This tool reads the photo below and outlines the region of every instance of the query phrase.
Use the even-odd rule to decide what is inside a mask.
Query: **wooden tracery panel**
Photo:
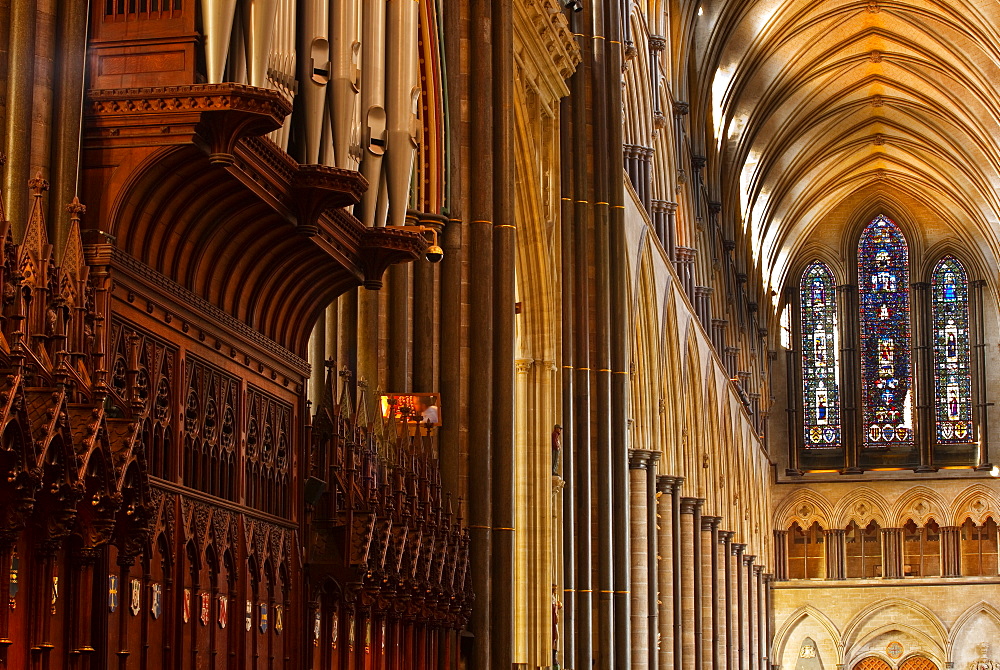
[[[891,666],[881,658],[871,656],[863,659],[853,666],[853,670],[891,670]]]
[[[899,670],[937,670],[937,666],[934,662],[923,656],[914,656],[909,658],[899,666]]]

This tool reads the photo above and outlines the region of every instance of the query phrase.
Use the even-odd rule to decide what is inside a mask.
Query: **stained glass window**
[[[912,414],[912,373],[910,356],[909,282],[908,277],[908,247],[900,229],[889,219],[881,214],[866,227],[860,238],[858,254],[858,276],[860,304],[863,443],[866,448],[913,446]]]
[[[934,407],[937,442],[944,444],[965,443],[973,441],[968,290],[967,272],[955,257],[947,256],[936,265],[931,278],[932,305],[934,393],[935,397]]]
[[[836,294],[833,274],[827,265],[820,261],[815,261],[804,270],[800,286],[803,388],[804,445],[808,448],[832,448],[842,446],[840,414],[838,364]]]

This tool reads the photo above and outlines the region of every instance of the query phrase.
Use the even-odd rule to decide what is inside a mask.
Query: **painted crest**
[[[210,597],[209,593],[203,591],[200,595],[200,620],[203,626],[208,626],[210,619]]]
[[[18,576],[19,568],[19,558],[15,550],[12,556],[9,580],[9,605],[12,610],[16,609],[16,596],[19,590]]]
[[[117,610],[119,603],[119,576],[114,574],[108,574],[108,605],[109,611],[113,613]]]
[[[132,578],[130,581],[130,589],[131,593],[130,604],[130,609],[133,616],[137,616],[141,608],[141,581],[137,578]]]
[[[219,614],[218,621],[220,628],[226,629],[228,622],[228,598],[224,595],[219,595]]]
[[[151,600],[150,611],[153,619],[158,619],[162,612],[162,585],[154,582],[151,586]]]
[[[260,603],[259,608],[259,628],[261,633],[266,633],[268,625],[268,609],[266,603]]]
[[[251,600],[246,600],[245,619],[245,629],[249,632],[252,628],[253,609]]]
[[[183,623],[189,623],[191,616],[191,589],[185,588],[183,592]]]
[[[276,634],[280,635],[283,629],[283,605],[276,605],[274,608],[274,629]]]

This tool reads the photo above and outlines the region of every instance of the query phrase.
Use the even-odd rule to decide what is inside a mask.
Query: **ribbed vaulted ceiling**
[[[706,93],[699,106],[713,116],[718,135],[718,166],[725,177],[723,200],[747,226],[751,248],[763,276],[776,290],[782,286],[788,269],[813,253],[847,259],[863,220],[881,212],[900,220],[916,250],[932,250],[950,244],[976,249],[978,270],[995,279],[1000,247],[998,236],[1000,169],[1000,2],[989,0],[939,2],[916,0],[825,0],[821,1],[735,0],[706,2],[697,21],[704,60],[700,62],[698,89]]]

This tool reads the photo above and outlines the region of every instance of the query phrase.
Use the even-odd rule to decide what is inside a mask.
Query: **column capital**
[[[660,458],[660,452],[640,449],[629,449],[629,469],[646,469],[650,466],[658,462]]]
[[[705,501],[704,499],[688,497],[681,497],[681,514],[694,514],[695,512],[700,510]]]
[[[747,545],[743,543],[731,543],[731,550],[733,556],[742,557]]]
[[[717,516],[710,516],[706,515],[701,517],[701,529],[704,531],[711,531],[717,529],[720,522],[721,522],[722,518]]]
[[[763,569],[764,569],[763,565],[754,565],[753,564],[752,569],[755,575],[759,576],[763,574]]]
[[[665,494],[670,494],[679,489],[685,478],[666,475],[658,475],[656,487],[658,492]]]
[[[719,530],[719,538],[720,544],[724,544],[731,543],[732,539],[735,534],[733,531],[723,530]]]
[[[665,50],[666,46],[666,40],[664,36],[656,35],[650,35],[648,39],[649,46],[652,52],[661,52]]]
[[[917,290],[925,291],[930,289],[930,282],[915,282],[910,286]]]
[[[672,108],[673,112],[675,116],[680,117],[687,115],[690,111],[690,107],[688,103],[678,101],[673,103]]]
[[[753,565],[756,559],[756,555],[751,555],[745,554],[742,558],[745,565],[749,567]]]

